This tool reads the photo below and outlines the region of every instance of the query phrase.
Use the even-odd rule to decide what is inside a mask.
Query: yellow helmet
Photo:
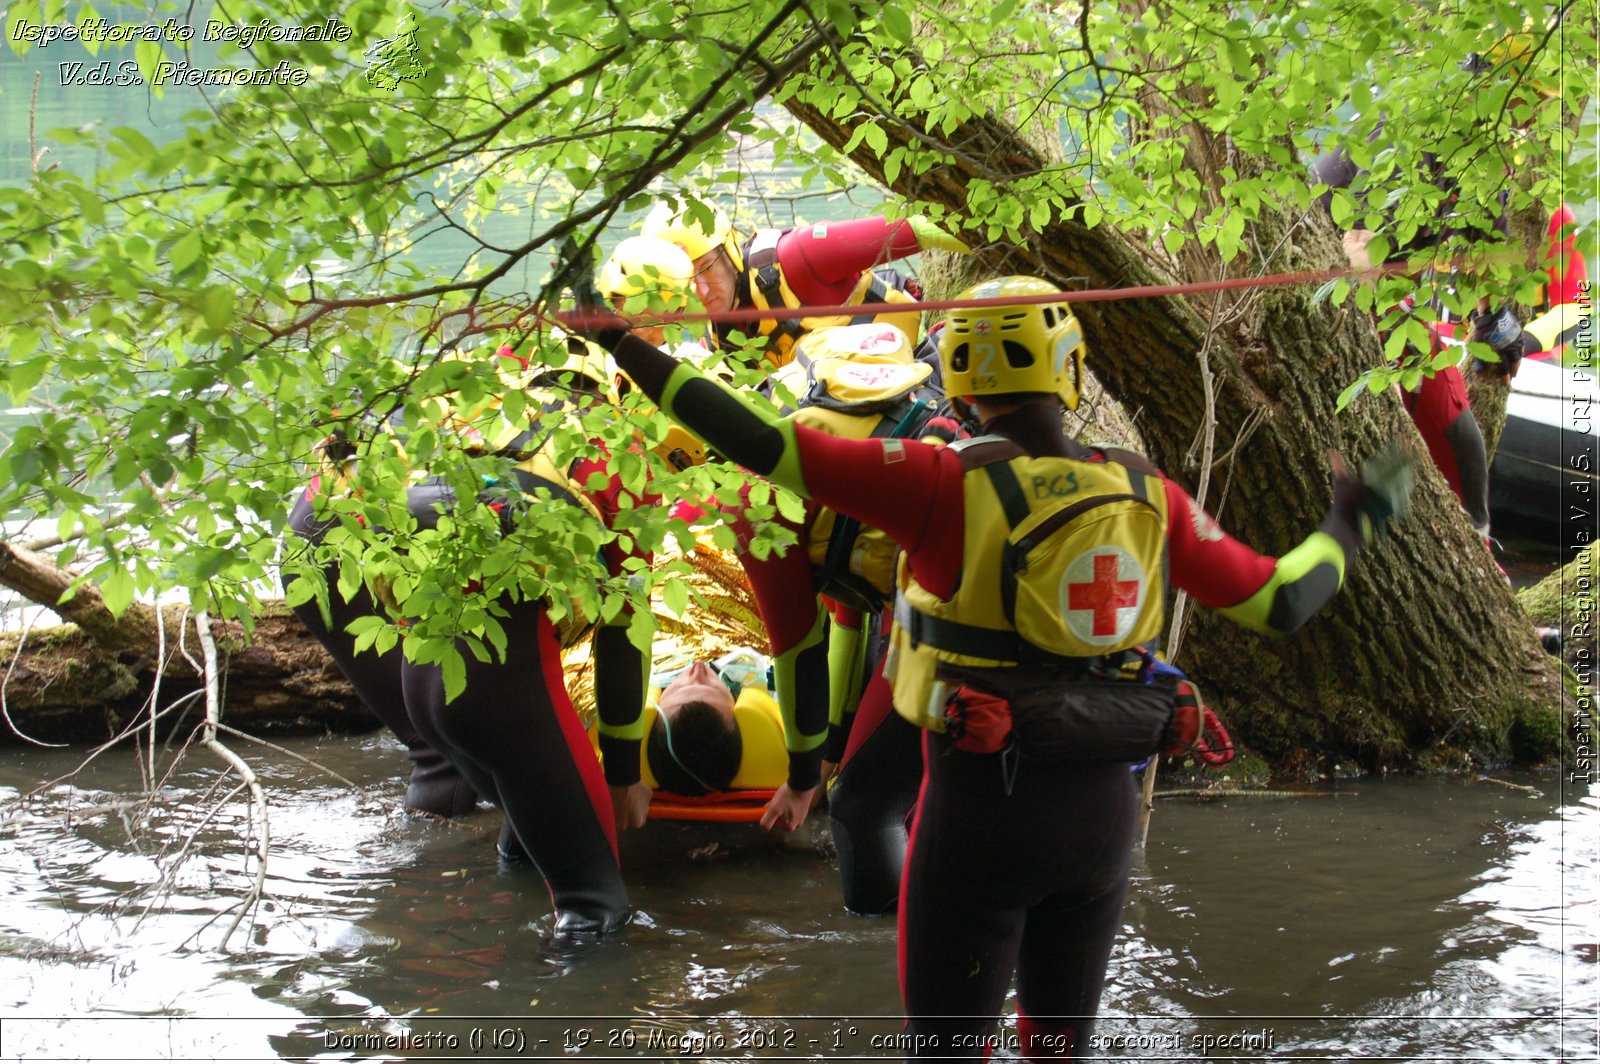
[[[605,299],[647,297],[648,309],[680,311],[687,307],[691,293],[694,270],[690,256],[676,244],[658,237],[634,236],[621,241],[600,269],[597,282],[598,291]]]
[[[940,335],[939,349],[944,369],[944,387],[947,395],[979,397],[1020,393],[1050,393],[1059,396],[1069,409],[1076,409],[1082,392],[1086,351],[1081,327],[1066,302],[989,306],[951,311]],[[1032,296],[1060,293],[1060,288],[1038,277],[1012,276],[980,283],[959,294],[958,300]]]
[[[604,349],[592,342],[569,333],[557,326],[550,329],[553,341],[564,343],[567,353],[564,361],[552,364],[527,362],[530,384],[566,384],[571,387],[583,387],[583,382],[576,380],[562,380],[568,373],[593,383],[594,389],[604,395],[609,387],[608,354]],[[500,353],[512,357],[506,348],[502,348]]]
[[[703,205],[711,211],[711,226],[707,228],[695,211],[686,204],[676,208],[669,202],[663,201],[656,204],[643,223],[641,235],[667,241],[678,246],[694,261],[720,247],[727,252],[736,269],[743,269],[743,257],[738,238],[726,213],[719,207],[709,204]]]
[[[1486,74],[1499,71],[1529,87],[1540,96],[1548,99],[1561,96],[1559,86],[1536,74],[1532,64],[1539,58],[1538,40],[1532,31],[1533,23],[1531,17],[1524,22],[1523,31],[1508,33],[1489,46],[1485,53],[1471,52],[1458,65],[1459,69],[1474,74]]]

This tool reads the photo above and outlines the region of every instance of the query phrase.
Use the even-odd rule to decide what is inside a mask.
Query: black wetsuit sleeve
[[[640,748],[643,732],[643,713],[645,690],[645,665],[643,653],[628,639],[626,627],[601,625],[593,635],[594,676],[597,710],[600,720],[598,740],[607,784],[618,787],[630,786],[641,781]]]
[[[735,391],[637,337],[628,334],[611,350],[619,368],[629,376],[667,415],[697,435],[720,454],[759,475],[769,477],[806,496],[794,444],[795,428],[776,408],[746,394]]]

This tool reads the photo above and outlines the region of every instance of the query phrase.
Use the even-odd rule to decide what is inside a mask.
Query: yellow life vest
[[[1113,452],[1120,460],[1097,462],[1055,457],[1030,457],[1009,440],[990,436],[955,443],[963,461],[964,527],[963,567],[954,595],[943,600],[918,584],[902,559],[890,652],[885,666],[897,712],[917,725],[943,732],[946,689],[940,666],[991,669],[1030,666],[1088,667],[1104,656],[1157,640],[1164,617],[1167,512],[1165,492],[1156,472],[1135,454]]]
[[[778,230],[761,230],[746,245],[743,252],[746,271],[739,286],[740,302],[762,310],[801,307],[805,303],[791,289],[778,262],[777,243],[783,232]],[[920,313],[916,311],[868,315],[767,319],[758,321],[756,335],[766,338],[766,359],[773,367],[782,367],[791,361],[796,340],[808,333],[832,326],[869,323],[892,324],[902,330],[914,345],[920,334]],[[914,303],[914,298],[898,286],[893,271],[866,270],[843,304]],[[749,334],[747,326],[719,327],[719,334],[724,336],[735,329]]]
[[[940,394],[928,384],[933,368],[913,359],[910,341],[900,329],[875,323],[831,328],[808,335],[796,350],[796,358],[776,374],[774,381],[800,405],[788,416],[798,424],[844,439],[916,438],[939,406]],[[812,525],[806,548],[822,594],[868,613],[877,613],[892,595],[897,546],[886,534],[822,507]]]
[[[739,768],[729,785],[729,791],[753,790],[770,791],[782,786],[788,779],[788,757],[779,707],[770,693],[758,687],[745,687],[740,691],[734,707],[734,717],[741,736],[742,752]],[[660,787],[650,767],[647,754],[649,735],[661,717],[654,703],[660,692],[655,691],[645,714],[645,731],[639,747],[641,779],[653,789]],[[599,734],[597,720],[588,729],[590,740],[599,757]]]

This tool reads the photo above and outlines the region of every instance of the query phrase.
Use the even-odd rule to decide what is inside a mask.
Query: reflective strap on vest
[[[1017,632],[982,627],[935,617],[917,610],[902,596],[897,596],[895,604],[894,622],[906,632],[913,645],[924,644],[946,652],[1002,663],[1008,662],[1023,665],[1056,665],[1086,671],[1103,666],[1107,660],[1104,656],[1078,657],[1054,654],[1025,641]]]
[[[982,467],[996,493],[1009,526],[1013,531],[1031,512],[1015,474],[1008,462],[998,461]],[[1023,556],[1027,548],[1008,546],[1002,560],[1000,589],[1002,609],[1008,623],[1015,625],[1015,608],[1017,588],[1016,573],[1026,566]]]
[[[862,300],[862,304],[888,303],[889,286],[878,273],[873,272],[867,289]],[[850,325],[873,324],[876,320],[876,314],[859,314],[851,318]]]
[[[778,259],[777,244],[783,233],[776,230],[761,230],[745,247],[746,287],[759,292],[768,309],[787,307],[782,290],[782,274]],[[796,340],[807,331],[799,318],[763,319],[755,324],[771,345],[784,336]]]

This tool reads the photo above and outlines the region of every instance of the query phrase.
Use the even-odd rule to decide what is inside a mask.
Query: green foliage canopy
[[[593,533],[567,513],[502,538],[489,514],[463,511],[433,533],[417,532],[397,492],[411,468],[428,468],[466,497],[504,470],[425,427],[428,401],[451,394],[472,401],[497,385],[486,359],[455,358],[505,342],[552,364],[562,358],[547,313],[560,300],[543,265],[564,238],[591,249],[649,203],[651,183],[662,175],[709,198],[750,180],[730,159],[755,147],[825,187],[859,178],[837,153],[757,114],[758,100],[803,102],[849,121],[889,174],[935,175],[965,150],[952,135],[976,115],[1003,115],[1053,143],[1048,165],[1019,180],[969,181],[962,212],[913,198],[889,209],[932,214],[976,242],[1026,242],[1060,221],[1110,227],[1143,245],[1175,277],[1223,271],[1245,251],[1262,212],[1311,212],[1307,156],[1342,146],[1371,177],[1332,198],[1335,221],[1379,230],[1380,250],[1431,226],[1448,198],[1466,243],[1481,244],[1503,196],[1514,211],[1557,204],[1568,187],[1595,187],[1594,109],[1580,122],[1596,61],[1593,9],[1572,3],[1167,2],[1142,4],[752,2],[705,6],[653,0],[530,0],[519,7],[455,0],[418,12],[357,0],[340,13],[352,40],[223,45],[224,62],[263,69],[285,61],[311,72],[303,84],[205,89],[181,136],[157,145],[131,127],[50,131],[59,142],[93,144],[106,162],[89,174],[51,168],[0,194],[0,347],[11,402],[37,410],[0,452],[3,510],[54,519],[70,560],[92,547],[98,560],[86,573],[119,609],[136,595],[181,588],[219,614],[246,617],[277,555],[285,511],[331,432],[350,438],[363,456],[319,559],[337,567],[339,594],[380,579],[399,609],[360,634],[387,647],[409,621],[408,654],[460,667],[450,640],[463,635],[475,654],[500,647],[494,597],[507,592],[615,616],[672,576],[671,568],[639,571],[631,585],[596,582]],[[631,486],[643,487],[646,463],[630,441],[660,439],[659,417],[635,407],[619,420],[579,419],[563,427],[569,451],[597,433]],[[7,6],[7,42],[22,53],[16,22],[85,24],[95,10],[48,0]],[[230,6],[232,22],[295,25],[325,20],[327,9],[298,0]],[[688,531],[659,507],[641,506],[616,531],[652,550]],[[733,499],[738,474],[706,469],[656,481],[660,490]],[[1390,305],[1407,281],[1335,284],[1325,295],[1368,309]],[[1501,257],[1480,271],[1500,291],[1526,289],[1528,264]],[[182,46],[146,41],[129,49],[147,80]],[[417,253],[443,233],[465,249],[442,264]],[[510,246],[486,234],[507,215],[525,222],[526,236]],[[394,420],[411,427],[403,463],[382,437]],[[1421,158],[1438,157],[1454,181],[1445,191]],[[186,16],[179,4],[157,3],[149,21]],[[1592,251],[1596,221],[1589,209],[1580,235]],[[1485,69],[1462,69],[1470,52],[1487,57]],[[399,49],[408,62],[372,72]],[[321,590],[310,569],[299,597]]]

